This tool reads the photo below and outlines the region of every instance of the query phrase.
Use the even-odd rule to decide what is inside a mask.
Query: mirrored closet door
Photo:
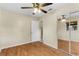
[[[78,55],[79,57],[79,11],[76,11],[75,13],[75,11],[69,15],[72,17],[70,17],[71,23],[70,21],[71,31],[71,43],[70,41],[71,45],[70,48],[71,46],[71,54],[74,55]]]
[[[58,23],[56,24],[58,24],[57,28],[58,36],[58,49],[59,49],[67,53],[69,53],[69,39],[70,41],[69,32],[69,23],[70,19],[66,16],[68,15],[60,15],[60,17],[58,17],[57,21],[58,19]],[[68,18],[65,18],[66,17]]]
[[[58,43],[58,49],[59,49],[71,55],[76,55],[77,56],[78,55],[79,57],[79,11],[73,11],[75,12],[71,12],[68,14],[60,15],[62,16],[57,19],[58,20],[57,23],[58,24],[57,27]]]

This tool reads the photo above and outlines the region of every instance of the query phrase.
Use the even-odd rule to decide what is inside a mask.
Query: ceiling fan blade
[[[38,3],[36,3],[36,5],[41,5]]]
[[[21,7],[21,9],[32,9],[34,7]]]
[[[40,9],[43,13],[47,13],[48,12],[42,9]]]
[[[48,6],[54,4],[52,3],[46,3],[42,4],[42,7]]]

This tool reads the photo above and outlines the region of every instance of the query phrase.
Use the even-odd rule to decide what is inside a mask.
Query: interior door
[[[32,42],[36,41],[40,41],[41,39],[41,35],[40,31],[41,33],[40,29],[39,22],[40,21],[34,20],[32,22],[32,30],[31,28],[32,32]]]

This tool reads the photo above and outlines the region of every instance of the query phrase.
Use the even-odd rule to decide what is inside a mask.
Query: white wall
[[[43,21],[43,42],[55,48],[57,48],[57,25],[56,21],[57,23],[56,15],[50,14],[48,14],[39,19]]]
[[[23,15],[24,14],[20,14],[18,13],[5,10],[1,10],[0,8],[0,49],[1,49],[14,46],[27,43],[27,42],[31,42],[31,31],[30,33],[31,29],[30,30],[31,26],[30,28],[31,25],[31,21],[35,19],[35,18]]]

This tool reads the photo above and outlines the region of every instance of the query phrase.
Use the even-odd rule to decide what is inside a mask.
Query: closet
[[[66,53],[68,53],[70,55],[79,55],[79,11],[74,11],[72,12],[71,12],[67,14],[59,15],[62,17],[58,17],[57,22],[57,30],[58,44],[58,49],[59,49],[65,52]]]

